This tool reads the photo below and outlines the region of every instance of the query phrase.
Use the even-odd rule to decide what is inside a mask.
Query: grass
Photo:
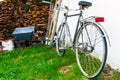
[[[106,68],[106,71],[99,75],[99,76],[93,79],[89,79],[84,76],[83,75],[80,71],[78,67],[76,62],[75,55],[71,50],[67,50],[65,56],[62,57],[58,56],[54,48],[50,46],[40,45],[36,45],[23,49],[16,49],[12,51],[8,52],[4,52],[0,54],[0,80],[120,80],[120,73],[116,70],[107,70],[110,68]],[[107,71],[112,71],[110,74]]]

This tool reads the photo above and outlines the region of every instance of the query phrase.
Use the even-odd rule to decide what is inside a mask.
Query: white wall
[[[110,46],[108,54],[108,58],[107,62],[114,68],[119,68],[120,70],[120,46],[119,48],[120,42],[120,35],[119,37],[120,31],[120,10],[119,12],[120,5],[119,0],[86,0],[92,2],[93,4],[93,6],[88,9],[87,8],[84,12],[85,17],[90,16],[101,16],[105,17],[105,22],[103,23],[102,24],[106,30],[109,36],[111,44],[111,48]],[[66,5],[73,9],[76,8],[78,8],[78,2],[81,0],[63,0],[63,4],[61,5]],[[74,33],[74,29],[73,25],[77,24],[75,22],[75,21],[77,17],[75,18],[71,18],[68,20],[70,28],[70,30],[72,31],[72,35]],[[61,21],[62,17],[63,13],[62,15],[63,12],[60,13],[61,18],[60,16],[59,20],[60,21]],[[71,14],[76,12],[69,12]],[[58,25],[59,25],[60,22],[59,21]]]

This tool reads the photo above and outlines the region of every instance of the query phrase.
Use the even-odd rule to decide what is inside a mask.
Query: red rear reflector
[[[104,17],[96,17],[95,20],[97,22],[104,22]]]

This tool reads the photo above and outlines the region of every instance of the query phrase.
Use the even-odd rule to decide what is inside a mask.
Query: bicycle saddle
[[[92,6],[92,3],[91,2],[83,1],[79,1],[79,3],[77,4],[84,6],[88,6],[88,7]]]

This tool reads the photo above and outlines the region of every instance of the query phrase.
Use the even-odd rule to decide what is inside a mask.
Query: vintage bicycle
[[[43,2],[50,4],[49,14],[48,25],[47,32],[46,37],[47,35],[46,44],[48,45],[52,45],[54,41],[54,37],[55,33],[58,20],[59,11],[61,10],[57,10],[55,9],[59,7],[57,6],[60,6],[62,2],[62,0],[48,0],[51,2],[47,2],[43,0]]]
[[[91,16],[87,18],[84,18],[83,15],[83,11],[89,7],[93,5],[92,4],[91,2],[83,1],[79,1],[79,3],[78,3],[80,7],[79,10],[80,12],[77,14],[68,15],[68,11],[70,11],[70,9],[69,8],[65,6],[64,8],[62,7],[60,7],[61,10],[65,10],[64,17],[64,18],[60,26],[58,27],[56,40],[56,48],[58,55],[62,56],[64,55],[67,48],[72,48],[72,49],[76,54],[76,58],[78,66],[83,74],[87,77],[89,78],[93,78],[100,74],[104,67],[106,63],[107,57],[108,47],[108,43],[107,45],[108,38],[107,34],[105,30],[101,25],[100,22],[104,22],[104,17],[101,17]],[[78,18],[75,32],[73,40],[71,37],[70,31],[67,20],[70,17],[75,17],[73,16],[78,16]]]

